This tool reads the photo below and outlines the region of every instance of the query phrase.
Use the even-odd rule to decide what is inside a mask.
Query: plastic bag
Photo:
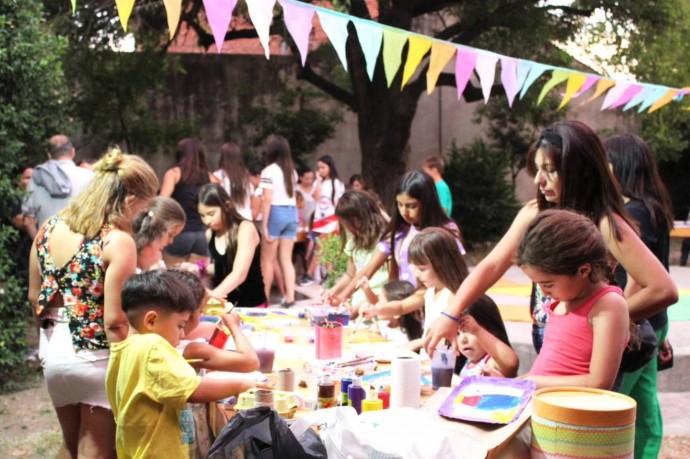
[[[410,408],[394,408],[386,410],[365,412],[360,415],[351,407],[337,407],[317,411],[297,420],[290,428],[296,436],[311,429],[311,425],[319,425],[321,438],[326,448],[329,459],[367,458],[374,459],[405,459],[458,458],[469,457],[465,451],[458,451],[449,437],[450,433],[440,422],[437,417],[423,411]],[[472,449],[472,445],[467,445],[467,451]]]
[[[235,415],[222,430],[211,447],[208,458],[213,459],[229,458],[236,459],[271,459],[275,458],[286,459],[321,459],[327,457],[325,448],[318,435],[313,430],[308,429],[296,435],[290,430],[285,420],[275,411],[266,406],[243,411]]]

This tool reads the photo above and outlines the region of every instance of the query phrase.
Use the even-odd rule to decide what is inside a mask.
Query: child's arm
[[[473,317],[468,314],[464,314],[460,323],[460,327],[462,330],[475,335],[480,345],[487,353],[490,357],[485,366],[487,369],[487,374],[491,373],[491,368],[497,370],[502,376],[509,377],[516,377],[519,364],[519,359],[515,351],[509,346],[495,336],[479,325]]]
[[[336,298],[337,304],[341,303],[352,295],[356,288],[357,284],[362,277],[370,278],[381,268],[388,258],[388,255],[378,250],[376,250],[369,262],[363,269],[356,273],[344,289]]]
[[[336,283],[333,287],[323,292],[323,298],[327,303],[334,304],[333,302],[336,301],[337,295],[349,284],[351,279],[355,276],[356,272],[356,268],[353,261],[352,257],[349,257],[348,260],[346,271]]]
[[[621,296],[611,291],[599,299],[590,313],[590,321],[593,329],[594,337],[592,355],[588,374],[567,376],[544,376],[527,374],[525,378],[535,381],[538,388],[560,386],[568,386],[589,387],[610,390],[616,378],[629,332],[629,316],[626,302]]]
[[[244,380],[225,380],[211,379],[202,377],[199,385],[187,401],[190,403],[205,403],[220,400],[235,395],[239,394],[255,386],[252,382]]]
[[[396,317],[416,311],[424,306],[424,289],[419,289],[412,295],[402,300],[397,300],[385,302],[380,302],[372,306],[361,311],[366,318],[371,318],[375,316],[382,318],[391,318]]]
[[[366,296],[367,300],[370,304],[376,304],[378,301],[378,296],[371,288],[368,281],[368,277],[362,277],[359,283],[358,288],[362,290]]]
[[[185,348],[183,355],[186,359],[202,359],[203,361],[200,366],[209,370],[243,372],[251,372],[259,369],[259,359],[254,349],[248,339],[241,331],[239,315],[234,314],[224,314],[222,317],[224,323],[229,329],[235,343],[236,351],[219,349],[207,343],[199,342],[193,342],[188,344]]]
[[[234,290],[246,280],[256,249],[260,242],[260,238],[255,226],[253,223],[247,220],[240,223],[237,239],[237,248],[235,257],[233,261],[232,270],[223,280],[222,282],[211,291],[210,295],[215,298],[226,298],[228,294]]]

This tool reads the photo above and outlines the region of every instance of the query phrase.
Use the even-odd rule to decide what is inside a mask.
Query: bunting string
[[[608,110],[621,108],[626,111],[637,106],[638,113],[651,113],[690,93],[690,87],[674,88],[655,84],[621,80],[508,56],[446,41],[382,24],[295,0],[276,0],[282,9],[285,24],[299,51],[301,63],[305,65],[309,50],[308,45],[315,15],[346,72],[348,68],[346,49],[349,22],[354,24],[366,63],[369,78],[373,79],[377,59],[381,56],[387,84],[390,88],[398,72],[402,69],[401,90],[415,74],[424,58],[430,54],[426,77],[428,94],[433,92],[441,72],[455,59],[454,68],[459,101],[473,73],[478,75],[485,104],[489,100],[496,77],[497,67],[500,61],[499,78],[505,90],[509,107],[513,104],[515,97],[523,98],[527,91],[541,75],[550,73],[550,78],[541,89],[536,104],[541,103],[548,93],[565,83],[565,89],[559,106],[559,110],[594,86],[594,93],[584,104],[605,95],[600,110]],[[219,53],[238,0],[203,0],[209,24]],[[275,0],[245,0],[252,23],[265,50],[266,57],[270,58],[269,37]],[[164,0],[171,38],[179,24],[181,0]],[[125,32],[135,0],[116,0],[118,16]],[[408,48],[406,59],[403,63],[402,52],[406,44]],[[70,0],[74,10],[77,0]]]

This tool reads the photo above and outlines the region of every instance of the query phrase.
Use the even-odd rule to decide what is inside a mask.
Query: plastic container
[[[318,409],[323,409],[332,407],[336,407],[335,385],[328,374],[326,374],[321,376],[318,384],[317,405]]]
[[[371,388],[367,393],[367,397],[362,403],[362,412],[382,410],[383,408],[383,401],[377,397],[377,393],[375,388]]]
[[[388,409],[390,405],[390,393],[385,390],[384,386],[380,386],[378,390],[378,395],[377,393],[378,398],[382,401],[383,406],[381,407],[384,409]]]
[[[341,406],[348,406],[349,399],[348,396],[348,391],[349,387],[352,383],[352,378],[342,378],[340,384],[341,398],[340,402]]]
[[[366,391],[362,386],[362,382],[360,377],[354,377],[352,382],[348,388],[348,405],[353,407],[359,415],[362,411],[362,403],[366,397]]]

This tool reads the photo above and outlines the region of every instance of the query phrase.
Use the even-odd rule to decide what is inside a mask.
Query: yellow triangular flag
[[[73,15],[76,11],[76,0],[71,0],[72,10]]]
[[[537,101],[537,105],[541,104],[541,103],[548,92],[556,86],[566,80],[572,72],[564,69],[555,69],[552,74],[551,78],[544,86],[541,91]]]
[[[677,94],[678,90],[674,89],[670,89],[650,107],[648,113],[652,113],[657,110],[670,103]]]
[[[600,79],[597,83],[596,87],[595,92],[590,98],[587,102],[591,101],[602,95],[605,91],[614,86],[617,83],[613,80],[607,79]]]
[[[396,30],[384,28],[383,33],[383,58],[384,68],[387,80],[388,87],[390,87],[394,78],[397,73],[402,61],[401,53],[408,39],[407,35],[396,31]]]
[[[561,110],[580,89],[587,80],[587,75],[578,73],[573,73],[569,76],[567,84],[566,92],[562,101],[557,110]]]
[[[131,14],[135,0],[116,0],[117,10],[120,21],[123,28],[126,33],[127,30],[127,24]]]
[[[170,38],[172,39],[178,26],[180,17],[181,9],[181,4],[182,0],[164,0],[164,4],[166,11]]]
[[[434,42],[432,47],[429,68],[427,72],[427,93],[430,94],[434,89],[440,74],[448,63],[456,53],[457,49],[456,47],[439,42]]]
[[[407,59],[404,69],[402,80],[401,88],[405,86],[414,73],[422,59],[427,53],[431,47],[432,41],[424,37],[412,35],[408,37],[409,43]]]

